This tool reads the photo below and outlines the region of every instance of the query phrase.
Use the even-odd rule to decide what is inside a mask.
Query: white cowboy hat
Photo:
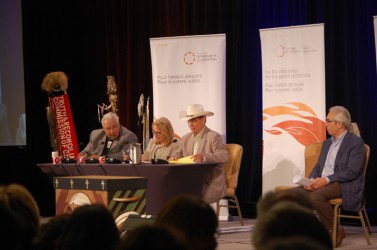
[[[180,120],[186,121],[197,117],[204,116],[212,116],[215,114],[212,112],[208,111],[204,111],[204,109],[203,105],[199,104],[192,104],[187,107],[187,111],[181,111],[180,114]]]

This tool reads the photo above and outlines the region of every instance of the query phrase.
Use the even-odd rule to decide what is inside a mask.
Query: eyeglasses
[[[336,122],[335,120],[331,119],[325,119],[326,124],[327,123]]]
[[[115,130],[119,129],[119,125],[114,125],[111,127],[104,128],[105,133],[106,132],[110,132],[111,130],[115,131]]]
[[[187,123],[195,123],[203,117],[204,116],[199,116],[201,117],[198,117],[188,120]]]
[[[162,133],[157,131],[153,131],[153,133],[155,136],[159,136],[163,134]]]

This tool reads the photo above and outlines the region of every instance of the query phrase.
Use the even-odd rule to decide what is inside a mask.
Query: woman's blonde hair
[[[169,120],[165,117],[160,117],[160,118],[155,120],[152,125],[152,130],[154,126],[157,126],[160,130],[162,134],[166,136],[167,144],[166,144],[167,146],[171,144],[174,138],[174,131],[172,125]]]

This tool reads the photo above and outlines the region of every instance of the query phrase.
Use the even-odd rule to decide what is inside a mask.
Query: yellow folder
[[[192,154],[191,156],[183,157],[175,161],[169,161],[169,163],[180,164],[196,163],[194,162],[194,158],[192,158]]]

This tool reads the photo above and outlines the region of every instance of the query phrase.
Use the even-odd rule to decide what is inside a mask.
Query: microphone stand
[[[156,153],[159,149],[163,147],[165,145],[161,145],[163,146],[160,146],[155,150],[153,155],[153,159],[151,159],[152,164],[167,164],[170,163],[166,160],[162,159],[157,159],[156,157]],[[175,139],[171,142],[173,143],[177,142],[177,139]]]
[[[159,149],[163,147],[163,146],[164,145],[160,146],[154,151],[154,155],[153,159],[151,159],[152,164],[167,164],[170,163],[166,160],[162,159],[157,159],[156,157],[156,153]]]
[[[136,171],[138,177],[139,176],[140,176],[139,170],[137,169],[136,164],[132,160],[130,157],[129,161],[129,165],[130,163],[131,165],[129,172],[129,174],[130,176],[133,169]]]

